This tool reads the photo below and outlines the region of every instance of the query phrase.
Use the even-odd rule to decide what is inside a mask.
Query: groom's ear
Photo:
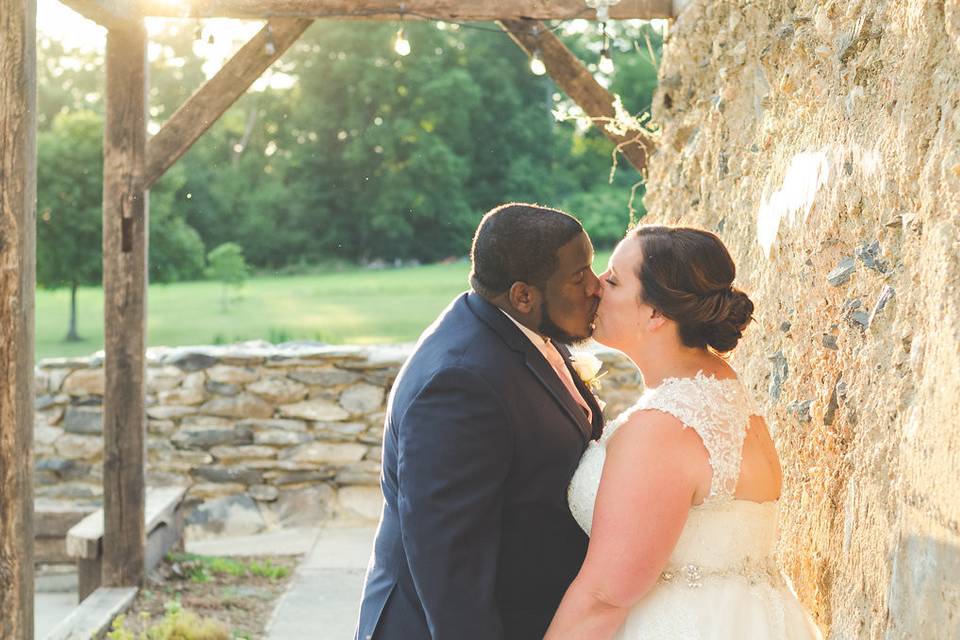
[[[514,309],[523,314],[528,314],[538,306],[539,293],[536,288],[524,282],[518,281],[513,283],[508,292],[509,300]]]

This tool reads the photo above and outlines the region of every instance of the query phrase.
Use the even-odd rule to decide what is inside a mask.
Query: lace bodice
[[[776,561],[778,501],[759,503],[734,498],[744,443],[754,405],[737,379],[718,379],[700,374],[692,378],[672,378],[645,392],[636,403],[608,425],[598,441],[590,443],[569,486],[568,497],[572,514],[589,535],[608,439],[637,411],[651,409],[672,414],[687,428],[695,429],[705,445],[713,471],[710,494],[703,503],[691,508],[685,525],[655,586],[631,610],[614,640],[638,640],[648,638],[665,640],[729,640],[752,637],[761,640],[822,640],[821,634],[793,594]]]
[[[701,373],[692,378],[667,378],[658,387],[645,391],[637,402],[608,424],[599,440],[590,444],[570,485],[568,496],[573,515],[588,534],[592,525],[592,515],[604,459],[607,440],[637,411],[651,409],[671,414],[680,420],[685,427],[694,429],[701,438],[708,453],[713,472],[710,492],[704,504],[733,499],[739,475],[743,444],[754,405],[738,378],[720,379]]]

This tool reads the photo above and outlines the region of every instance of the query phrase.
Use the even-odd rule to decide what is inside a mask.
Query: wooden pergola
[[[240,96],[318,19],[389,20],[496,21],[529,56],[538,53],[553,81],[597,123],[614,117],[613,97],[545,25],[544,20],[597,19],[582,0],[236,0],[64,0],[65,4],[107,28],[103,203],[103,267],[106,387],[103,402],[104,451],[103,474],[104,525],[102,583],[105,587],[138,586],[143,578],[145,537],[145,356],[149,189]],[[32,451],[33,427],[36,158],[36,0],[0,0],[0,425],[0,639],[33,639],[33,510]],[[177,110],[153,137],[147,136],[147,39],[143,20],[149,17],[196,19],[220,17],[265,20],[265,26]],[[609,9],[612,20],[671,18],[678,3],[671,0],[622,0]],[[641,173],[654,144],[645,135],[626,136],[602,130]]]

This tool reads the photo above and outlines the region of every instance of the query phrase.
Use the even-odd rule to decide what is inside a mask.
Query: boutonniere
[[[597,395],[601,385],[601,380],[608,372],[600,372],[603,365],[602,361],[591,353],[585,352],[577,352],[570,355],[570,363],[574,370],[595,397],[602,411],[606,403],[601,400]]]

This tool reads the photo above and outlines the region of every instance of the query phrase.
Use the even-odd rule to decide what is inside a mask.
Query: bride
[[[642,226],[632,231],[618,246],[601,278],[604,289],[593,338],[626,354],[640,369],[647,389],[638,402],[606,427],[599,441],[590,443],[571,482],[568,493],[572,513],[590,538],[587,556],[579,573],[568,589],[547,632],[547,640],[567,639],[806,640],[822,636],[789,587],[775,562],[781,471],[775,446],[749,395],[723,356],[733,350],[751,319],[754,305],[745,293],[732,286],[736,268],[726,248],[715,234],[693,228]]]

